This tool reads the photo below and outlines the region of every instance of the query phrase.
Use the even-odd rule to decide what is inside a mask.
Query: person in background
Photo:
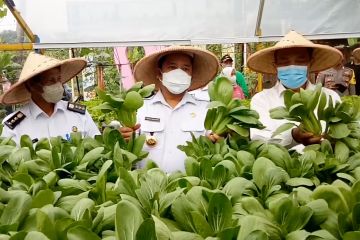
[[[100,134],[99,130],[84,106],[79,104],[62,101],[64,91],[63,84],[78,74],[85,68],[87,64],[85,60],[80,58],[74,58],[61,61],[47,56],[31,52],[27,58],[18,81],[9,88],[0,98],[0,102],[5,105],[23,104],[20,110],[6,117],[3,121],[4,126],[1,137],[11,137],[15,142],[19,144],[21,136],[26,134],[35,142],[41,138],[55,137],[60,136],[66,140],[70,140],[70,132],[80,132],[83,137],[89,136],[91,137]]]
[[[291,89],[297,93],[301,88],[308,89],[314,89],[315,86],[309,81],[309,74],[313,72],[319,72],[337,65],[342,59],[342,53],[333,47],[313,43],[294,31],[291,31],[281,39],[275,46],[264,49],[255,53],[248,58],[247,66],[251,69],[261,73],[276,74],[278,80],[274,87],[262,91],[254,95],[251,101],[251,109],[255,110],[259,113],[260,121],[267,127],[264,129],[251,129],[251,139],[255,140],[258,139],[270,142],[278,143],[289,148],[299,144],[307,145],[321,142],[321,137],[308,132],[304,132],[298,128],[294,128],[272,138],[273,132],[281,125],[287,122],[286,120],[271,119],[269,111],[272,109],[280,106],[284,106],[283,92],[287,89]],[[323,87],[322,90],[327,96],[331,96],[334,101],[340,101],[339,95],[332,90]]]
[[[347,66],[351,67],[353,69],[354,73],[355,80],[357,80],[356,85],[356,94],[359,95],[360,95],[360,83],[358,82],[360,79],[360,48],[357,48],[353,50],[352,55],[353,60],[352,58],[351,64],[347,64]]]
[[[316,79],[316,83],[320,83],[325,87],[333,90],[337,92],[340,96],[353,95],[355,94],[355,86],[356,82],[352,68],[345,67],[347,60],[345,53],[345,47],[343,46],[334,47],[340,50],[343,55],[343,59],[340,63],[333,67],[324,71],[321,71],[318,75]]]
[[[208,51],[194,47],[186,46],[173,46],[161,50],[143,58],[136,64],[134,71],[134,76],[136,81],[143,81],[144,85],[155,84],[158,90],[156,94],[144,101],[144,106],[140,108],[137,114],[138,125],[133,128],[120,127],[120,131],[123,137],[128,140],[134,131],[139,130],[146,135],[146,139],[145,150],[149,152],[149,159],[153,160],[164,172],[185,171],[184,161],[187,156],[176,147],[182,145],[191,140],[191,132],[197,137],[207,134],[204,127],[204,122],[207,111],[208,101],[199,100],[187,92],[206,86],[218,74],[219,63],[215,55]],[[216,141],[218,137],[214,134],[207,135],[212,141]],[[140,167],[144,166],[145,162],[141,162]]]
[[[245,78],[243,74],[239,71],[235,70],[236,80],[236,84],[241,87],[242,90],[246,98],[250,97],[249,94],[248,86],[247,86]],[[233,67],[233,60],[230,56],[230,55],[227,54],[222,57],[220,62],[223,69],[227,67]],[[226,71],[228,71],[227,69]]]
[[[224,67],[219,77],[225,77],[229,79],[232,82],[233,86],[233,90],[234,90],[233,94],[233,98],[244,99],[245,99],[245,97],[244,93],[242,89],[236,82],[236,72],[235,68],[231,67]]]
[[[1,82],[1,94],[2,94],[10,89],[11,85],[11,83],[6,76],[6,70],[4,70],[2,71]],[[13,111],[13,106],[5,106],[5,114],[8,115],[12,113]]]

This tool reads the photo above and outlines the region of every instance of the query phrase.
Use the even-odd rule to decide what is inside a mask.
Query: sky
[[[16,21],[14,17],[13,16],[9,10],[6,17],[0,19],[0,32],[4,31],[5,30],[16,30]]]

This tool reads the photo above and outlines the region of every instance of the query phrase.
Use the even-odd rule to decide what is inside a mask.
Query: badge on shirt
[[[151,132],[149,137],[149,135],[146,136],[146,143],[149,147],[153,147],[156,146],[157,142],[157,139],[153,136],[154,132]]]
[[[72,132],[78,132],[78,128],[76,126],[72,126]]]
[[[149,117],[145,117],[146,122],[147,121],[156,122],[160,122],[160,118]]]
[[[11,129],[14,129],[21,121],[25,119],[26,116],[20,111],[19,111],[3,123]]]

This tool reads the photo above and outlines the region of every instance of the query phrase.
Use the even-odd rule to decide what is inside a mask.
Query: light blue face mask
[[[287,66],[279,67],[277,69],[277,76],[280,81],[286,88],[295,89],[299,88],[305,84],[307,80],[307,66],[295,65],[291,65]]]

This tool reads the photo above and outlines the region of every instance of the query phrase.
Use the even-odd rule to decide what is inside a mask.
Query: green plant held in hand
[[[332,145],[334,145],[339,141],[345,143],[353,152],[360,152],[360,122],[360,98],[357,96],[346,97],[344,102],[336,102],[335,105],[331,96],[327,97],[325,93],[321,91],[321,86],[319,85],[313,90],[304,90],[302,89],[296,93],[291,90],[286,90],[284,93],[284,100],[285,106],[275,108],[270,111],[270,116],[275,119],[286,119],[291,122],[282,125],[274,132],[273,136],[296,126],[307,132],[313,133],[316,136],[321,136],[324,138],[329,140]],[[325,128],[323,129],[320,121],[325,122]],[[299,125],[293,123],[298,121]]]
[[[254,111],[243,105],[240,99],[233,99],[233,86],[230,80],[224,77],[221,77],[210,83],[208,91],[211,101],[209,105],[205,120],[205,128],[221,136],[225,136],[231,133],[235,133],[242,137],[247,138],[249,137],[249,128],[263,128],[263,126],[259,120],[259,115]]]
[[[105,113],[116,112],[117,120],[122,124],[120,125],[132,128],[136,125],[137,121],[136,116],[137,110],[142,107],[144,102],[143,98],[150,96],[156,86],[153,84],[143,87],[142,86],[142,82],[138,82],[132,87],[127,91],[123,91],[108,93],[96,87],[96,92],[103,103],[93,109],[98,109]]]
[[[315,109],[319,104],[318,110],[321,111],[323,110],[326,104],[326,95],[320,90],[322,89],[321,85],[317,85],[314,90],[307,89],[309,90],[300,89],[300,92],[295,92],[292,90],[288,89],[283,93],[284,97],[284,102],[285,106],[278,107],[270,110],[270,114],[271,118],[276,119],[286,119],[291,121],[282,125],[274,132],[273,136],[277,135],[295,126],[297,126],[304,131],[312,133],[316,136],[321,136],[322,132],[322,127],[319,118],[315,114]],[[298,125],[293,122],[298,122]]]

